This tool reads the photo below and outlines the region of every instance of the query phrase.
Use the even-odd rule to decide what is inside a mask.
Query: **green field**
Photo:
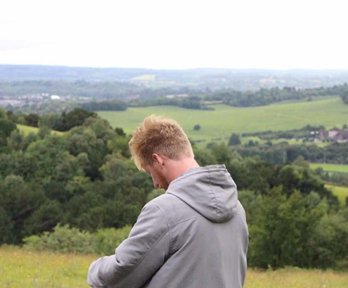
[[[85,256],[69,254],[57,254],[46,252],[31,252],[22,250],[17,248],[1,247],[0,250],[0,287],[7,288],[34,287],[32,288],[57,287],[65,288],[78,287],[88,287],[85,282],[87,269],[89,264],[96,256]]]
[[[331,172],[346,173],[348,174],[348,165],[331,164],[315,163],[311,163],[310,166],[313,169],[321,168],[325,171]]]
[[[31,133],[33,133],[35,134],[39,132],[39,128],[29,126],[20,124],[16,124],[16,125],[18,129],[22,134],[27,135]],[[57,131],[52,130],[51,132],[56,135],[61,135],[65,132]]]
[[[43,252],[32,252],[10,247],[0,247],[0,287],[5,288],[70,288],[89,287],[86,283],[86,275],[89,264],[97,257],[92,255],[58,254]],[[274,271],[261,271],[249,269],[247,273],[245,288],[318,288],[322,287],[329,288],[346,288],[348,284],[348,273],[330,271],[310,270],[291,268],[287,268]]]
[[[25,135],[27,135],[31,133],[38,133],[39,129],[35,127],[27,126],[28,125],[17,124],[17,126],[18,130],[24,134]]]
[[[301,128],[307,124],[316,125],[323,125],[327,128],[336,126],[340,127],[348,122],[348,105],[343,104],[340,98],[336,97],[332,97],[308,102],[294,102],[277,104],[257,107],[237,108],[224,105],[213,105],[214,110],[192,110],[169,106],[136,107],[127,109],[126,111],[103,111],[97,113],[103,118],[109,121],[113,127],[122,127],[127,133],[131,133],[146,116],[153,114],[171,117],[177,120],[184,128],[191,139],[196,140],[208,141],[213,140],[227,140],[232,133],[252,132],[270,130],[288,130]],[[195,124],[200,124],[202,130],[196,131],[192,130]]]
[[[329,164],[319,163],[310,163],[310,168],[313,169],[321,168],[325,171],[335,173],[341,173],[348,174],[348,165]],[[348,197],[348,187],[335,186],[330,184],[326,184],[326,187],[331,190],[333,194],[337,196],[339,200],[341,205],[343,206],[345,205],[346,197]]]
[[[346,198],[348,197],[348,187],[336,186],[328,184],[327,183],[326,187],[333,192],[333,194],[337,196],[339,200],[341,206],[344,207],[346,202]]]

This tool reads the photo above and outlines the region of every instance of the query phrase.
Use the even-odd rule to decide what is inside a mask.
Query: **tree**
[[[63,112],[59,120],[55,122],[53,128],[54,130],[63,131],[67,131],[74,127],[79,126],[80,126],[84,123],[87,118],[92,117],[96,117],[96,114],[79,108],[75,108],[75,109],[67,113]]]
[[[201,129],[201,125],[199,124],[195,124],[193,128],[195,131],[199,131]]]
[[[62,221],[63,215],[63,211],[62,206],[56,199],[51,201],[46,201],[26,219],[25,223],[26,231],[28,235],[40,234],[40,233],[52,230],[58,223]]]
[[[26,125],[34,127],[38,127],[39,122],[40,118],[39,115],[32,113],[29,114],[24,116],[25,121]]]
[[[342,101],[346,104],[348,104],[348,93],[347,93],[343,95],[341,95],[341,97]]]
[[[327,214],[322,217],[319,223],[314,232],[313,237],[312,244],[315,250],[315,266],[323,268],[334,267],[341,269],[347,269],[348,265],[347,258],[348,260],[348,251],[346,248],[348,245],[348,208],[347,208],[341,210],[337,213],[333,214]]]
[[[126,134],[122,128],[118,127],[117,128],[116,126],[115,131],[118,136],[122,136],[122,137],[126,136]]]
[[[287,265],[302,267],[309,267],[314,266],[316,255],[315,246],[313,246],[313,236],[320,220],[324,216],[327,211],[327,206],[325,201],[321,200],[319,196],[314,193],[304,196],[296,190],[288,197],[282,193],[281,187],[272,188],[270,195],[265,195],[260,199],[253,216],[253,221],[250,227],[249,263],[253,266],[265,268],[271,267],[274,268],[283,267]]]
[[[7,136],[8,138],[11,134],[13,130],[14,132],[17,128],[16,124],[11,121],[6,119],[7,118],[0,118],[0,151],[2,150],[1,147],[6,147],[7,145]],[[5,115],[6,117],[6,114]]]
[[[0,193],[2,200],[0,204],[0,212],[4,218],[0,224],[5,225],[9,224],[9,227],[5,227],[6,234],[1,238],[3,242],[19,244],[24,237],[29,235],[27,233],[28,229],[26,223],[27,219],[44,203],[45,197],[38,185],[25,182],[22,177],[15,175],[8,175],[0,185]],[[4,227],[0,228],[3,231]]]
[[[230,137],[228,144],[229,146],[240,145],[241,143],[240,137],[239,134],[233,133],[232,134]]]

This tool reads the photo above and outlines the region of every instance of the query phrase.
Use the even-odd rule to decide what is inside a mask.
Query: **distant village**
[[[66,98],[71,98],[69,97],[64,97],[56,95],[51,95],[47,93],[41,93],[39,94],[33,94],[20,96],[13,98],[15,97],[5,97],[7,96],[0,97],[0,107],[2,107],[6,109],[10,109],[16,107],[21,107],[27,105],[31,105],[36,103],[45,101],[50,100],[62,100]]]
[[[51,102],[58,102],[71,101],[71,100],[83,102],[89,99],[88,97],[74,96],[70,95],[62,96],[53,94],[45,93],[38,93],[36,94],[31,94],[14,97],[6,96],[0,96],[0,107],[7,110],[19,109],[22,107],[28,107],[32,106],[34,107],[40,104]]]

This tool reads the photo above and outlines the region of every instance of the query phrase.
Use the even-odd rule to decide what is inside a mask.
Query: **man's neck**
[[[191,169],[199,167],[199,165],[194,158],[190,157],[186,157],[179,160],[177,160],[167,159],[165,163],[166,167],[165,168],[165,174],[167,179],[169,183],[175,179],[182,175]]]

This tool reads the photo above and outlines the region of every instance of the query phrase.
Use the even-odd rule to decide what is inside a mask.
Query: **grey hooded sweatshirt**
[[[157,288],[238,288],[243,286],[247,266],[246,259],[248,240],[248,232],[244,210],[238,199],[236,185],[223,164],[191,169],[171,182],[165,194],[154,199],[145,205],[130,233],[129,237],[116,248],[115,255],[103,257],[92,263],[88,272],[88,284],[93,287],[138,288],[138,287]]]

